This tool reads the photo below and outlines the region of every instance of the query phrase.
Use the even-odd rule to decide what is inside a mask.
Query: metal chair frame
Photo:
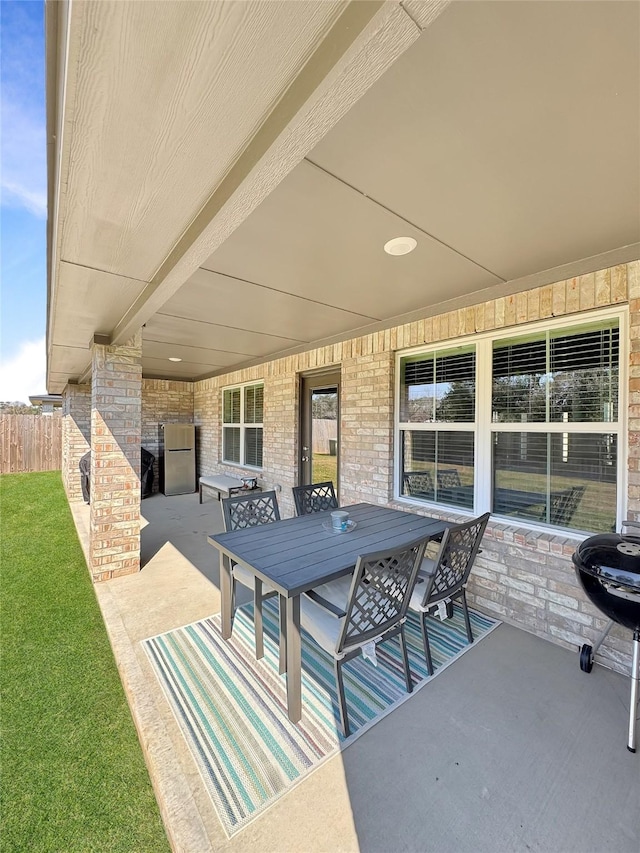
[[[339,506],[336,496],[334,487],[332,481],[327,481],[318,483],[293,487],[292,489],[296,511],[296,515],[300,516],[333,509],[337,509]]]
[[[550,510],[550,523],[561,526],[568,526],[570,523],[583,497],[586,487],[584,486],[574,486],[561,492],[552,495]]]
[[[415,471],[403,473],[403,483],[405,492],[410,496],[434,498],[435,494],[433,478],[429,471]]]
[[[468,522],[451,527],[444,533],[433,571],[418,578],[417,584],[426,583],[419,611],[425,656],[428,674],[433,675],[433,664],[426,621],[428,613],[441,602],[446,602],[448,615],[450,615],[449,607],[454,600],[460,600],[463,610],[467,637],[470,644],[474,642],[466,597],[466,585],[477,554],[491,513],[485,514]]]
[[[252,527],[280,520],[280,514],[275,491],[239,495],[235,495],[222,500],[223,519],[226,532]],[[264,593],[262,580],[256,576],[254,582],[254,626],[256,659],[261,659],[264,655],[263,601],[279,594],[274,590],[267,589]],[[232,624],[236,609],[236,595],[237,579],[234,570],[236,564],[232,562]],[[283,672],[283,661],[281,655],[280,668]]]
[[[348,738],[350,731],[342,670],[345,663],[361,654],[363,645],[373,640],[378,644],[399,636],[402,653],[407,691],[412,693],[413,685],[410,671],[404,625],[409,602],[423,557],[427,540],[421,539],[401,548],[390,549],[359,555],[355,568],[347,604],[344,611],[312,592],[307,595],[336,616],[343,619],[334,654],[334,672],[338,691],[341,725],[344,736]]]
[[[448,489],[461,487],[461,481],[459,473],[455,467],[450,469],[443,469],[437,470],[437,481],[438,489]]]

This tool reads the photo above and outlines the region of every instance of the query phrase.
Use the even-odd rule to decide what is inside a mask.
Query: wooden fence
[[[333,419],[320,419],[314,418],[312,431],[313,445],[312,449],[313,453],[330,454],[330,440],[337,440],[337,420]]]
[[[9,473],[55,470],[61,469],[62,451],[62,418],[60,414],[55,413],[49,416],[22,414],[0,414],[0,474]]]

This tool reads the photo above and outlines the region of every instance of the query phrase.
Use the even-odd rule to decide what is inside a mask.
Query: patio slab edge
[[[190,788],[174,755],[174,746],[154,700],[149,691],[148,681],[137,658],[135,649],[125,627],[117,605],[106,582],[93,585],[117,667],[137,733],[170,846],[174,853],[191,853],[213,849],[205,825]],[[85,517],[87,509],[84,504],[76,502],[69,505],[86,561],[88,556],[88,529]]]

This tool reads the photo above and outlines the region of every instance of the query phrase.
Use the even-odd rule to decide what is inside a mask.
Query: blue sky
[[[38,0],[3,0],[0,4],[2,53],[0,62],[1,128],[1,249],[0,390],[0,401],[28,400],[28,395],[45,392],[46,266],[46,176],[44,70],[44,4]]]

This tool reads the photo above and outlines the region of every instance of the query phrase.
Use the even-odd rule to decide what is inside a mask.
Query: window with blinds
[[[502,515],[538,521],[555,526],[596,532],[615,530],[617,501],[617,434],[609,429],[618,421],[619,367],[619,323],[617,319],[604,323],[567,329],[550,330],[533,337],[496,341],[493,345],[492,383],[492,421],[493,427],[492,458],[492,510]]]
[[[222,451],[223,461],[261,469],[263,462],[263,425],[264,385],[254,384],[225,389],[223,391],[223,432]]]
[[[398,356],[397,445],[398,496],[466,509],[479,514],[488,510],[498,516],[583,532],[607,532],[615,529],[624,507],[620,495],[626,449],[624,426],[620,421],[620,390],[622,382],[620,327],[624,310],[602,311],[597,319],[570,325],[553,319],[522,335],[478,335],[473,346],[441,348]]]
[[[498,341],[493,344],[492,389],[492,421],[497,422],[609,422],[617,420],[619,375],[619,330],[617,326],[607,325],[597,329],[548,332],[533,338]]]
[[[401,445],[400,494],[412,498],[468,508],[473,508],[476,393],[476,348],[470,346],[401,358],[400,365],[400,441]]]

